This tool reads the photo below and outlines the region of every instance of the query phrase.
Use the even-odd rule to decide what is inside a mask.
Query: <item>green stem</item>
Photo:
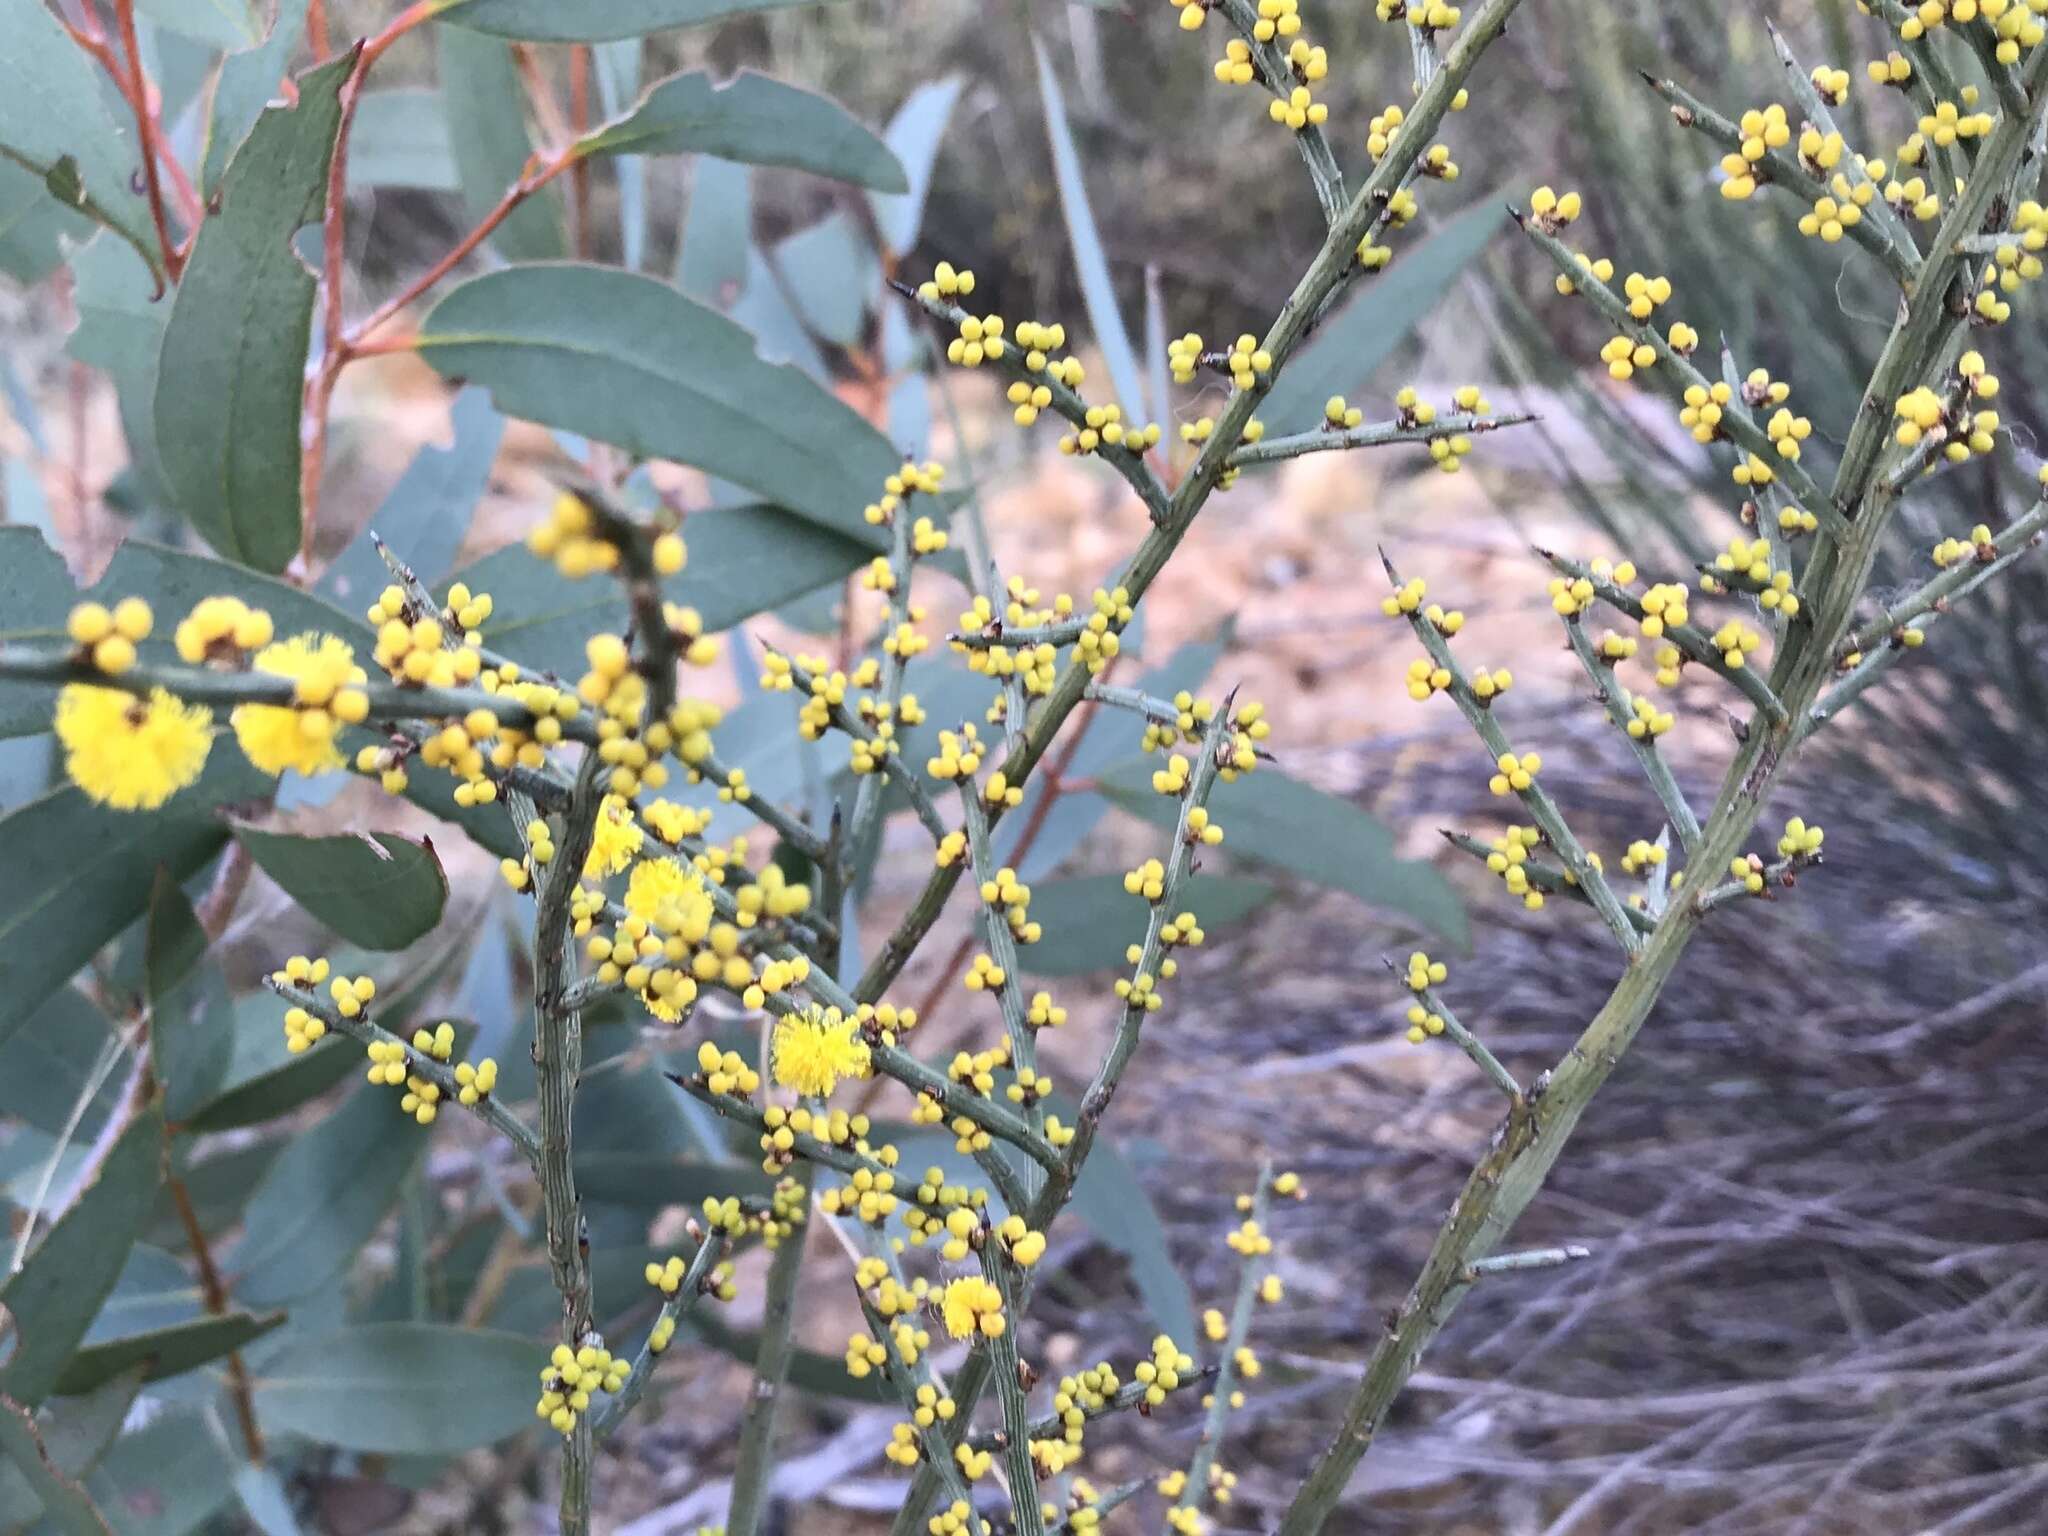
[[[1207,1494],[1209,1477],[1222,1441],[1237,1380],[1237,1354],[1245,1341],[1260,1287],[1271,1266],[1268,1255],[1246,1255],[1234,1301],[1220,1346],[1216,1378],[1199,1440],[1189,1463],[1180,1502],[1184,1506],[1199,1509]],[[1270,1208],[1272,1168],[1269,1159],[1260,1168],[1249,1219],[1263,1230]]]
[[[1620,682],[1613,665],[1597,656],[1577,614],[1563,619],[1568,642],[1583,667],[1612,723],[1621,730],[1688,855],[1694,851],[1701,837],[1701,827],[1665,759],[1647,732],[1640,738],[1629,733],[1629,727],[1636,722],[1631,694]]]
[[[1387,227],[1391,196],[1402,187],[1482,55],[1501,34],[1522,0],[1486,0],[1469,16],[1435,76],[1416,99],[1397,140],[1351,198],[1266,336],[1263,347],[1274,359],[1274,371],[1250,390],[1233,392],[1196,461],[1169,500],[1160,501],[1156,480],[1141,462],[1128,466],[1113,454],[1105,456],[1130,480],[1134,466],[1144,479],[1133,481],[1155,524],[1117,579],[1135,607],[1182,541],[1213,492],[1259,403],[1319,317],[1360,272],[1355,252],[1362,239]],[[934,874],[858,981],[854,996],[870,1003],[880,998],[936,922],[964,870],[958,861]],[[1080,662],[1070,662],[1036,713],[1020,747],[1007,752],[1002,768],[1009,783],[1023,785],[1081,699],[1092,674]]]
[[[581,1016],[565,1002],[569,969],[570,907],[581,870],[590,848],[603,788],[601,765],[595,751],[586,753],[572,793],[560,844],[540,889],[534,927],[536,1040],[534,1050],[538,1099],[539,1151],[537,1170],[542,1191],[551,1278],[561,1298],[560,1342],[574,1350],[590,1330],[593,1305],[580,1206],[573,1173],[572,1128],[574,1099],[581,1070]],[[560,1506],[562,1536],[587,1536],[590,1530],[592,1439],[590,1417],[585,1414],[565,1439]]]
[[[1233,468],[1276,462],[1321,452],[1354,450],[1405,444],[1425,444],[1458,436],[1481,434],[1538,420],[1532,412],[1491,417],[1461,412],[1440,416],[1426,424],[1397,421],[1372,423],[1349,429],[1322,429],[1240,445],[1229,454],[1228,463]]]
[[[795,1296],[809,1227],[808,1219],[785,1237],[775,1251],[765,1283],[763,1320],[754,1365],[754,1380],[743,1414],[727,1524],[727,1536],[754,1536],[766,1511],[773,1469],[775,1422],[792,1352]],[[808,1206],[815,1173],[810,1164],[801,1165],[795,1176]]]

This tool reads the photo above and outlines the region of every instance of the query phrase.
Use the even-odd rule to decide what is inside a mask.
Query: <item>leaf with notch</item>
[[[307,912],[351,942],[372,950],[402,950],[438,924],[446,903],[449,883],[430,844],[383,832],[320,837],[302,837],[237,827],[234,835],[263,871]]]
[[[744,329],[665,284],[640,275],[580,264],[520,266],[474,278],[443,297],[423,323],[416,343],[421,356],[445,376],[482,383],[505,412],[617,445],[636,455],[676,460],[734,482],[863,544],[882,548],[879,531],[866,525],[849,487],[879,486],[901,463],[889,441],[834,395],[793,368],[765,363]]]
[[[321,218],[340,117],[339,92],[354,63],[351,54],[299,76],[297,106],[265,110],[222,180],[221,209],[202,224],[173,302],[160,357],[155,405],[156,439],[169,489],[194,528],[221,554],[264,571],[279,573],[297,552],[300,540],[301,395],[311,333],[315,280],[291,246],[295,231]]]
[[[48,1489],[47,1472],[75,1484],[89,1474],[118,1435],[142,1385],[139,1373],[109,1382],[84,1399],[47,1408],[35,1426],[46,1467],[42,1470],[18,1463],[11,1455],[0,1455],[0,1530],[14,1531],[31,1525],[49,1501],[35,1491],[37,1486]],[[4,1448],[16,1454],[27,1447],[19,1437],[19,1421],[15,1438]],[[59,1490],[59,1502],[67,1494]]]

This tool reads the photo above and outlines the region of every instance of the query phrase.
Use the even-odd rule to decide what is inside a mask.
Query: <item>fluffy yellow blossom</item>
[[[74,683],[59,692],[54,729],[66,752],[66,770],[71,779],[93,800],[120,810],[155,809],[199,777],[211,745],[211,710],[181,702],[162,688],[155,688],[146,700],[115,690]]]
[[[842,1078],[865,1078],[870,1072],[870,1052],[859,1035],[857,1021],[833,1009],[814,1005],[803,1013],[785,1015],[777,1021],[772,1038],[772,1069],[775,1082],[806,1096],[828,1096]]]
[[[344,766],[335,738],[343,725],[362,722],[369,704],[361,685],[366,677],[346,643],[330,635],[307,633],[265,647],[255,658],[255,670],[295,680],[294,704],[281,706],[247,704],[236,707],[231,718],[239,743],[251,762],[266,773],[279,774],[290,768],[308,776]]]

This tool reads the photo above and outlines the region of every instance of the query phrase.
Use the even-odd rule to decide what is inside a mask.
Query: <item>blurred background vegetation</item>
[[[1789,900],[1713,927],[1526,1232],[1593,1243],[1594,1264],[1479,1296],[1438,1347],[1346,1518],[1357,1531],[1946,1533],[2035,1531],[2048,1466],[2048,1287],[2043,1287],[2048,965],[2048,574],[2022,563],[1807,766],[1796,811],[1829,826],[1829,861]],[[652,40],[636,68],[642,82],[694,63],[757,68],[829,91],[878,127],[934,82],[958,82],[916,250],[885,261],[918,278],[940,257],[973,268],[1002,311],[1085,326],[1030,38],[1042,38],[1061,83],[1121,314],[1138,339],[1155,290],[1168,334],[1261,332],[1319,242],[1322,227],[1292,148],[1254,96],[1215,85],[1216,28],[1190,40],[1165,6],[849,0]],[[1484,583],[1458,597],[1534,651],[1549,646],[1540,570],[1518,552],[1525,535],[1628,550],[1670,575],[1738,531],[1727,470],[1593,362],[1604,333],[1504,226],[1363,396],[1378,403],[1403,380],[1480,381],[1544,414],[1525,442],[1485,439],[1457,501],[1419,502],[1401,467],[1272,480],[1216,506],[1203,550],[1266,539],[1350,614],[1263,675],[1315,747],[1289,756],[1402,826],[1493,825],[1461,735],[1407,712],[1365,559],[1377,538]],[[1149,1130],[1130,1151],[1202,1296],[1223,1286],[1213,1236],[1261,1141],[1300,1165],[1333,1215],[1299,1237],[1267,1390],[1246,1418],[1237,1521],[1254,1530],[1325,1429],[1345,1373],[1398,1295],[1488,1120],[1488,1104],[1399,1049],[1379,956],[1398,936],[1327,900],[1266,917],[1195,969],[1203,985],[1131,1097]],[[1522,200],[1538,181],[1585,191],[1584,248],[1673,281],[1678,315],[1793,386],[1822,479],[1891,318],[1881,276],[1859,250],[1800,238],[1792,202],[1723,203],[1709,145],[1681,131],[1638,72],[1672,77],[1726,112],[1785,98],[1758,7],[1661,0],[1531,0],[1447,131],[1463,175],[1430,191],[1407,247],[1467,206]],[[590,254],[672,274],[721,198],[728,298],[768,344],[857,392],[904,343],[884,325],[857,193],[765,172],[740,204],[703,167],[657,162],[593,181]],[[1520,1060],[1558,1052],[1605,988],[1595,940],[1566,912],[1500,915],[1489,886],[1471,884],[1476,946],[1458,974]],[[1905,584],[1939,535],[2005,521],[2028,494],[2048,419],[2048,332],[2026,308],[1986,345],[2015,444],[1911,496],[1883,578]],[[1045,543],[1038,507],[1077,500],[1046,440],[1013,433],[995,399],[961,388],[962,436],[918,386],[940,448],[974,444],[1001,548]],[[362,194],[355,282],[382,294],[426,266],[473,220],[453,167],[459,141],[411,179]],[[1409,94],[1406,44],[1364,4],[1309,4],[1341,159],[1355,167],[1366,119]],[[707,1392],[641,1443],[613,1527],[649,1536],[719,1467],[727,1397]],[[1861,75],[1878,35],[1850,0],[1772,7],[1803,60],[1851,69],[1853,141],[1888,155],[1909,124]],[[45,286],[0,286],[16,430],[66,408],[65,307]],[[1606,846],[1642,834],[1647,810],[1622,752],[1530,722]],[[1260,593],[1217,677],[1286,641],[1287,582],[1258,575],[1181,586],[1168,628],[1204,631],[1246,590]],[[1106,1251],[1045,1309],[1074,1359],[1135,1342],[1145,1322],[1105,1302],[1123,1260]],[[441,1493],[352,1529],[517,1529],[531,1468],[513,1456],[476,1471],[510,1503]],[[342,507],[396,472],[386,399],[354,395],[336,441]],[[1046,559],[1091,583],[1125,547],[1097,489]],[[788,1514],[796,1532],[875,1528],[850,1469]],[[1704,789],[1720,756],[1712,695],[1688,695],[1689,784]],[[848,1406],[816,1398],[803,1411],[818,1456],[852,1442]],[[422,34],[391,55],[387,84],[432,85],[438,60]],[[1173,1431],[1154,1424],[1110,1452],[1111,1468],[1145,1470]],[[334,6],[336,36],[373,29],[387,5]],[[37,491],[10,475],[11,516]]]

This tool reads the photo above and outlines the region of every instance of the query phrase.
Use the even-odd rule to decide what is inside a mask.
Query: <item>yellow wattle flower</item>
[[[857,1035],[857,1021],[833,1009],[813,1006],[807,1013],[782,1016],[776,1024],[772,1038],[772,1066],[775,1082],[806,1096],[828,1096],[841,1078],[865,1078],[871,1069],[868,1045]]]
[[[594,879],[615,874],[624,869],[642,847],[645,837],[643,829],[635,818],[631,805],[620,795],[608,794],[603,799],[594,823],[592,844],[583,869],[584,878]]]
[[[361,721],[368,701],[359,686],[366,674],[354,664],[353,653],[344,641],[329,635],[306,633],[265,647],[255,656],[255,670],[295,679],[298,703],[294,706],[240,705],[230,717],[239,743],[253,765],[274,776],[292,768],[307,776],[343,767],[344,761],[335,744],[341,725]]]
[[[122,810],[155,809],[199,777],[210,751],[213,716],[208,708],[183,703],[159,686],[145,700],[123,692],[84,684],[71,684],[60,690],[54,728],[67,753],[66,770],[71,778],[93,801]]]

